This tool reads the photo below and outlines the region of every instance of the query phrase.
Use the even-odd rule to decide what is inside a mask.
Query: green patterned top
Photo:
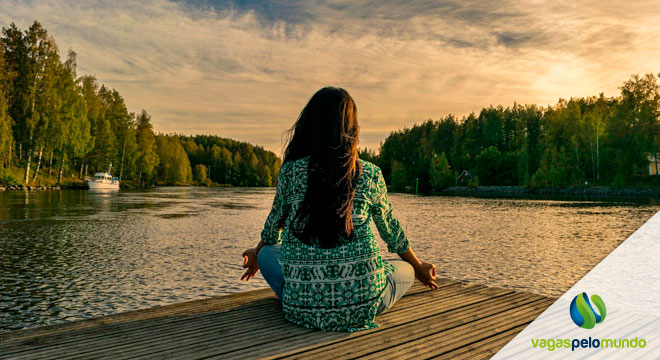
[[[357,183],[352,217],[355,235],[355,240],[331,249],[325,249],[301,243],[289,230],[289,225],[306,192],[308,157],[284,163],[279,173],[273,206],[261,234],[262,241],[266,244],[282,243],[280,261],[283,270],[284,282],[282,305],[285,317],[290,321],[309,328],[350,332],[377,327],[374,319],[386,285],[386,278],[395,268],[381,258],[379,246],[369,224],[372,218],[390,253],[404,253],[409,247],[409,243],[398,221],[392,214],[392,206],[388,200],[386,184],[380,169],[372,163],[360,160],[362,170]]]

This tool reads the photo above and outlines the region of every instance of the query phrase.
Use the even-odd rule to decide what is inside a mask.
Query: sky
[[[462,116],[491,105],[536,104],[544,106],[557,103],[557,99],[595,95],[618,96],[619,86],[633,74],[660,73],[660,1],[457,1],[359,1],[355,0],[305,1],[171,1],[167,0],[69,1],[0,1],[0,26],[14,22],[24,30],[36,19],[54,36],[63,55],[71,48],[78,53],[78,75],[94,74],[99,82],[121,92],[131,112],[149,111],[157,133],[212,134],[255,143],[280,155],[283,135],[315,91],[327,85],[344,87],[356,101],[361,129],[360,146],[376,149],[391,131],[451,114]]]

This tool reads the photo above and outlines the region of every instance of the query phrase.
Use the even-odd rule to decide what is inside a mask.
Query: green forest
[[[282,162],[274,153],[248,143],[209,135],[154,134],[150,114],[143,110],[137,114],[129,111],[120,93],[99,83],[94,76],[76,74],[76,53],[70,49],[66,57],[61,59],[55,40],[37,21],[26,30],[19,30],[14,23],[2,29],[0,58],[0,184],[56,184],[79,181],[87,176],[110,170],[127,183],[138,186],[159,185],[195,185],[273,186]],[[438,191],[454,185],[490,185],[538,187],[615,186],[659,186],[658,166],[660,147],[660,85],[655,74],[633,75],[621,85],[619,96],[608,98],[603,95],[581,98],[560,99],[556,105],[545,107],[534,105],[491,106],[461,118],[451,115],[390,133],[381,145],[378,153],[364,149],[360,151],[360,156],[379,165],[393,190],[410,190],[417,186],[421,192]]]
[[[542,107],[535,105],[491,106],[459,119],[452,115],[436,120],[428,120],[418,125],[391,133],[381,145],[379,153],[361,149],[360,157],[380,165],[389,184],[397,190],[414,189],[417,182],[421,192],[437,191],[453,185],[487,185],[540,187],[613,186],[659,186],[658,165],[660,158],[660,87],[656,75],[648,74],[644,76],[634,75],[620,87],[620,96],[608,98],[602,95],[584,98],[560,99],[555,106]],[[467,170],[471,176],[458,177]]]
[[[154,134],[151,117],[144,109],[137,114],[128,111],[124,99],[118,91],[99,84],[96,78],[90,75],[78,76],[76,72],[76,53],[70,49],[65,59],[61,59],[55,39],[36,21],[26,31],[21,30],[13,23],[2,29],[0,54],[0,185],[48,185],[80,181],[86,176],[108,171],[135,186],[160,185],[198,185],[273,186],[282,161],[273,153],[247,143],[214,136],[193,136]]]

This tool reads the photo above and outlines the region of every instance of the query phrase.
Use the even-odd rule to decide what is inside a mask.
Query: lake
[[[4,331],[93,317],[268,287],[260,275],[247,283],[240,281],[243,250],[256,244],[274,195],[274,188],[163,188],[141,191],[122,191],[118,193],[100,193],[73,190],[30,192],[0,192],[0,331]],[[419,258],[437,264],[439,277],[533,292],[558,297],[660,209],[659,199],[551,198],[492,198],[390,194],[394,209]]]

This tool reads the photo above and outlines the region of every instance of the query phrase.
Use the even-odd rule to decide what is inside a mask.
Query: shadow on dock
[[[468,359],[489,358],[556,300],[538,295],[447,280],[440,280],[440,289],[428,292],[419,282],[389,311],[378,316],[379,328],[351,333],[326,332],[299,327],[285,320],[278,302],[270,289],[266,289],[131,312],[93,319],[0,334],[0,359],[122,359],[126,358],[153,359],[175,358],[196,359],[312,358],[316,359],[375,358],[417,359],[426,358]]]

